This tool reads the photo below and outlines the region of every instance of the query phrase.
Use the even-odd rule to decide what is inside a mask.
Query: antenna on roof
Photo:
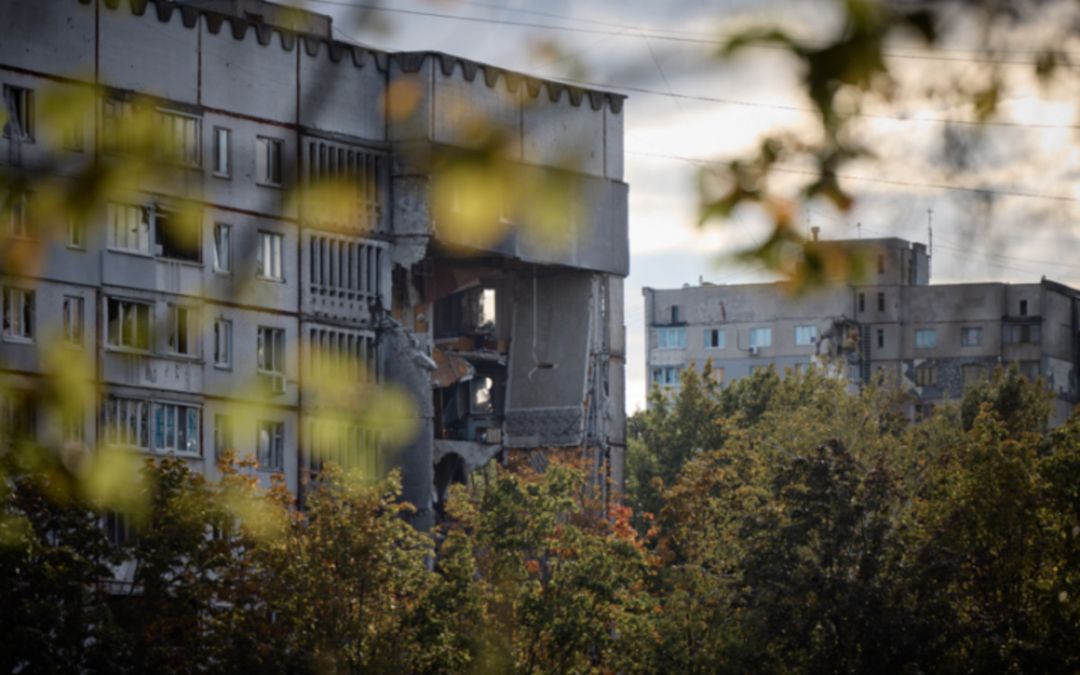
[[[933,209],[929,207],[927,211],[928,219],[928,245],[929,243],[928,251],[928,255],[933,256],[933,234],[932,223]]]

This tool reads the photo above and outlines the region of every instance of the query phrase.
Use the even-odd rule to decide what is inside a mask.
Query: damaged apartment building
[[[526,461],[542,467],[553,453],[587,460],[604,487],[620,488],[625,439],[623,281],[628,271],[627,186],[623,179],[623,97],[580,89],[435,52],[388,53],[334,40],[329,17],[251,0],[8,0],[0,4],[0,77],[9,118],[0,147],[0,162],[11,176],[49,167],[61,180],[108,156],[110,135],[122,134],[135,108],[150,110],[167,141],[167,164],[125,194],[112,196],[93,218],[41,243],[46,255],[32,273],[3,270],[4,314],[0,356],[6,428],[25,428],[49,441],[121,446],[149,456],[175,454],[211,477],[223,451],[255,455],[265,482],[279,474],[299,500],[324,457],[363,467],[373,477],[401,467],[405,499],[418,506],[417,525],[430,525],[448,486],[490,461]],[[432,202],[437,179],[433,158],[455,149],[472,152],[477,122],[500,129],[508,141],[497,154],[519,176],[568,185],[567,233],[556,247],[530,236],[531,213],[498,208],[499,237],[481,242],[460,229],[446,228]],[[34,390],[48,375],[42,345],[54,335],[93,358],[98,400],[75,419],[59,421],[29,407],[18,392]],[[375,424],[309,385],[342,379],[370,385],[369,399],[390,385],[406,392],[413,403],[411,440],[392,448]],[[54,93],[90,92],[97,102],[73,128],[53,129],[40,121],[43,100]],[[201,204],[198,241],[178,241],[169,227],[184,202]],[[9,194],[5,242],[43,238]],[[347,209],[323,209],[315,187],[324,178],[347,186]],[[499,181],[492,181],[490,199],[501,200]]]
[[[752,375],[757,370],[774,367],[780,375],[817,365],[847,380],[855,388],[874,379],[898,383],[910,395],[909,416],[926,416],[938,403],[962,398],[965,389],[986,379],[995,368],[1013,365],[1031,380],[1042,378],[1053,395],[1051,424],[1062,424],[1078,400],[1077,374],[1080,361],[1080,291],[1046,279],[1031,284],[987,283],[930,284],[930,257],[925,245],[896,238],[823,241],[818,246],[843,248],[862,259],[867,272],[860,280],[793,296],[780,283],[686,286],[680,289],[644,289],[649,386],[677,391],[682,369],[693,366],[700,369],[710,359],[721,384]]]

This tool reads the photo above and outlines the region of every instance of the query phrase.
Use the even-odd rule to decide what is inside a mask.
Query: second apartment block
[[[842,246],[857,250],[865,259],[869,274],[857,283],[831,286],[805,295],[790,295],[780,283],[688,286],[680,289],[644,289],[649,387],[678,388],[681,369],[713,361],[716,377],[726,383],[772,365],[779,373],[826,365],[856,386],[879,376],[897,382],[913,396],[912,415],[928,414],[936,403],[961,397],[965,388],[984,379],[995,367],[1013,364],[1029,379],[1042,378],[1054,395],[1053,423],[1062,423],[1078,400],[1077,367],[1080,362],[1080,291],[1046,279],[1031,284],[981,283],[930,285],[929,258],[925,245],[892,238],[887,239],[822,242],[824,246]]]

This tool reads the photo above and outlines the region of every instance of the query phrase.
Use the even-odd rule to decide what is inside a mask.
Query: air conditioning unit
[[[749,354],[752,356],[757,356],[759,353],[760,348],[756,346],[753,346],[749,347]]]

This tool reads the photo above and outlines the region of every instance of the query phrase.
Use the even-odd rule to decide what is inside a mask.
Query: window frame
[[[188,403],[160,400],[154,400],[152,404],[151,420],[152,450],[157,454],[171,454],[181,457],[202,457],[202,407]],[[182,437],[189,445],[194,442],[195,450],[181,449],[179,444]],[[174,413],[171,426],[173,438],[164,438],[170,427],[168,416],[170,410]],[[192,425],[192,413],[194,413],[194,429]],[[164,430],[160,426],[163,421],[166,425]],[[170,441],[177,445],[169,445]]]
[[[218,274],[232,275],[233,267],[232,224],[220,222],[215,222],[213,233],[213,271]],[[224,256],[222,256],[222,241],[225,241]],[[224,258],[225,265],[220,264]]]
[[[154,257],[155,239],[154,235],[155,225],[155,217],[152,207],[119,202],[109,202],[107,206],[106,227],[106,248],[110,251],[147,257]],[[126,212],[136,211],[140,219],[136,224],[136,229],[127,231],[128,223],[121,224],[125,232],[122,244],[118,242],[117,236],[122,229],[117,217],[122,209]],[[135,247],[127,245],[133,235],[135,240]]]
[[[752,349],[757,349],[770,348],[772,345],[772,327],[751,327],[748,332],[748,347]],[[764,342],[759,342],[755,337],[763,334],[766,338]]]
[[[818,340],[818,327],[814,324],[809,324],[807,325],[797,325],[795,328],[795,332],[794,337],[796,346],[812,346],[816,344]],[[800,341],[800,333],[801,331],[805,333],[808,329],[811,333],[809,340]]]
[[[154,336],[153,317],[155,305],[152,301],[138,300],[115,296],[105,296],[104,327],[104,343],[107,350],[140,353],[149,353],[153,352]],[[123,306],[131,306],[135,311],[135,344],[125,344],[122,340],[124,332],[123,323],[126,318],[127,312]],[[138,331],[140,321],[139,308],[144,308],[146,321],[145,346],[139,346]],[[113,342],[113,328],[114,323],[111,311],[111,305],[114,301],[122,314],[116,322],[116,337],[122,341]]]
[[[34,89],[5,83],[2,88],[3,103],[7,112],[7,120],[2,128],[3,138],[14,139],[24,143],[35,143],[35,112]],[[16,96],[20,99],[16,107]],[[17,127],[17,132],[13,127]]]
[[[84,344],[85,326],[84,297],[76,295],[64,295],[62,302],[63,335],[65,344],[72,347],[83,348]]]
[[[34,344],[36,332],[36,293],[34,289],[4,285],[2,289],[2,311],[0,311],[2,323],[2,340],[8,342],[26,344]],[[15,313],[19,317],[17,322],[11,321],[12,309],[16,296],[19,300]],[[18,328],[20,332],[14,332],[13,328]]]
[[[263,420],[256,420],[256,460],[258,464],[258,470],[263,472],[280,473],[284,471],[284,447],[285,425],[283,420]],[[269,460],[276,460],[276,462],[264,461],[264,456]],[[264,449],[264,439],[267,443]]]
[[[686,348],[686,326],[662,326],[657,328],[657,349],[664,350],[677,350]]]
[[[108,395],[101,413],[103,428],[101,434],[107,446],[132,448],[148,452],[152,450],[151,412],[152,400],[123,396]],[[127,442],[132,430],[129,426],[133,420],[137,425],[135,431],[136,443]],[[121,419],[124,423],[124,433],[120,435]],[[123,402],[123,415],[120,414],[119,405]],[[118,409],[112,409],[115,403]],[[135,408],[131,410],[133,403]],[[117,423],[113,424],[114,419]]]
[[[214,367],[223,370],[232,370],[234,357],[233,346],[233,321],[223,318],[219,318],[214,321],[213,341],[214,339],[213,362]],[[220,359],[223,343],[224,344],[225,360]]]
[[[212,175],[218,178],[231,179],[232,175],[232,131],[229,127],[217,126],[213,127],[211,138],[213,145],[213,150],[212,154],[213,160]],[[224,146],[222,146],[221,137],[224,136]],[[221,153],[224,147],[224,155]],[[222,170],[222,164],[224,164],[224,170]]]
[[[257,337],[256,354],[256,371],[262,375],[285,375],[286,364],[285,359],[285,329],[280,327],[258,325],[256,333]],[[266,361],[270,362],[268,367],[263,367]]]
[[[192,169],[198,169],[202,167],[203,152],[202,147],[202,118],[197,115],[168,108],[159,107],[155,111],[156,122],[159,127],[160,134],[155,145],[155,154],[158,160],[174,166]],[[176,120],[193,123],[194,129],[194,135],[190,148],[187,147],[186,128],[183,133],[184,137],[179,144],[176,143],[175,132]],[[194,159],[188,159],[188,150],[194,155]],[[176,152],[176,147],[180,147],[180,152]]]
[[[167,345],[168,353],[174,356],[197,357],[196,341],[195,337],[199,334],[196,326],[191,325],[196,321],[197,308],[181,303],[168,303],[167,325],[168,335]]]
[[[256,278],[266,281],[285,283],[284,266],[284,248],[285,238],[283,233],[276,232],[269,230],[258,230],[258,245],[256,253]],[[269,250],[272,259],[276,257],[276,264],[278,276],[273,276],[273,268],[270,274],[265,274],[267,262],[265,258],[267,246],[266,241],[270,241]],[[277,242],[276,248],[272,242]]]
[[[914,345],[916,349],[933,349],[938,346],[937,335],[937,328],[922,328],[915,330],[914,341]],[[926,342],[919,337],[926,335],[932,336],[928,344]]]
[[[724,328],[708,328],[704,330],[704,345],[707,350],[721,350],[726,349],[726,333]]]
[[[255,175],[257,185],[265,187],[282,188],[284,184],[283,169],[284,140],[276,137],[257,135],[256,140]]]
[[[961,326],[961,338],[960,342],[962,347],[975,347],[983,345],[983,326]],[[977,335],[976,339],[973,341],[969,340],[969,335]]]

